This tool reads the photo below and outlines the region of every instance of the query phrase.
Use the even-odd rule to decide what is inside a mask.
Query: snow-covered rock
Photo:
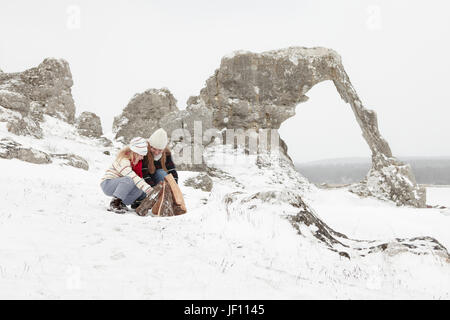
[[[211,178],[205,173],[199,173],[199,174],[186,180],[184,184],[185,186],[192,187],[196,189],[200,189],[203,191],[210,192],[213,186],[213,182]]]
[[[75,119],[75,107],[71,92],[71,88],[73,84],[71,72],[68,63],[62,59],[46,58],[39,66],[17,73],[0,73],[0,107],[14,112],[14,117],[10,117],[8,121],[8,130],[17,135],[32,135],[37,138],[42,138],[42,132],[40,125],[43,114],[51,115],[70,123],[73,123]]]
[[[348,190],[364,197],[372,196],[380,199],[393,201],[398,205],[410,204],[419,207],[425,207],[426,193],[424,188],[418,188],[417,184],[410,165],[393,158],[388,159],[382,155],[383,159],[377,167],[372,166],[364,180],[362,182],[351,185]]]
[[[100,118],[94,113],[85,111],[80,114],[76,121],[76,126],[80,134],[89,137],[100,138],[103,134]]]
[[[166,87],[161,89],[149,89],[142,93],[135,95],[124,109],[121,115],[115,117],[113,125],[113,131],[115,135],[115,139],[119,139],[127,144],[133,137],[140,136],[148,139],[152,133],[161,126],[161,123],[172,123],[175,119],[168,120],[171,116],[179,111],[176,105],[176,100]]]
[[[48,164],[52,163],[67,166],[88,170],[94,163],[86,161],[85,155],[88,145],[92,154],[107,152],[111,153],[114,148],[111,142],[107,145],[104,137],[96,138],[89,138],[79,134],[78,130],[75,126],[55,117],[44,115],[41,124],[40,122],[41,138],[37,138],[31,135],[16,135],[8,130],[8,125],[0,126],[0,158],[9,159],[18,159],[22,161],[38,164]],[[3,121],[9,120],[8,116],[15,116],[10,111],[0,114],[0,125],[2,120],[1,115],[3,115]]]
[[[0,138],[0,158],[9,159],[16,159],[37,164],[46,164],[51,163],[50,155],[44,152],[31,148],[23,148],[20,144],[9,138]]]

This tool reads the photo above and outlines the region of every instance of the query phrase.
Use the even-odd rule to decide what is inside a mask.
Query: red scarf
[[[132,164],[132,169],[138,176],[142,178],[143,177],[142,170],[142,159],[141,161],[137,161],[139,162],[135,165]]]

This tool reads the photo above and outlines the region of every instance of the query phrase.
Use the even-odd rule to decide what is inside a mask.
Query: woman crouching
[[[148,150],[147,146],[147,142],[144,138],[136,137],[131,140],[130,144],[119,152],[115,160],[103,177],[100,185],[104,193],[108,196],[112,196],[113,198],[110,203],[108,210],[118,213],[125,213],[128,206],[136,201],[141,201],[152,192],[152,188],[142,177],[142,172],[139,176],[133,169],[137,164],[141,163]]]

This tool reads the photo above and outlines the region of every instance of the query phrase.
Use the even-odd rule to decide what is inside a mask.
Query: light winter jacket
[[[138,188],[148,194],[151,192],[152,188],[149,184],[145,182],[145,180],[137,175],[132,169],[131,163],[129,159],[124,158],[119,161],[115,160],[111,166],[106,171],[105,175],[102,177],[101,182],[108,179],[113,179],[126,176],[130,177]]]

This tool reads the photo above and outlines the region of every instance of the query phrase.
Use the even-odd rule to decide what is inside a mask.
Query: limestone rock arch
[[[289,47],[289,48],[258,53],[239,51],[222,58],[220,66],[208,80],[198,96],[190,98],[182,121],[184,126],[192,131],[192,121],[201,120],[204,127],[255,129],[278,129],[283,121],[295,115],[295,106],[308,100],[306,93],[317,83],[328,80],[332,81],[342,99],[349,104],[362,131],[362,134],[372,153],[372,166],[364,180],[350,187],[351,191],[363,196],[370,196],[393,201],[400,205],[409,205],[417,207],[426,207],[426,190],[417,184],[410,165],[397,160],[393,155],[388,143],[379,132],[376,113],[364,107],[343,66],[341,58],[334,50],[320,47],[311,48],[299,47]]]

